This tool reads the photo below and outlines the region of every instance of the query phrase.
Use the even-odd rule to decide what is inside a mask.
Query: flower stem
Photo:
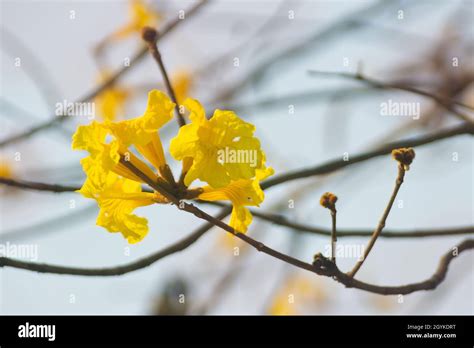
[[[158,32],[153,28],[149,27],[145,27],[142,32],[142,36],[148,45],[149,51],[157,63],[163,77],[168,93],[175,104],[175,108],[178,122],[180,127],[184,126],[186,123],[182,114],[177,100],[176,95],[172,86],[167,72],[165,67],[160,53],[157,46]]]
[[[337,240],[336,227],[336,217],[337,211],[334,207],[334,209],[331,209],[332,227],[331,236],[331,260],[335,265],[336,263],[336,244]]]
[[[405,174],[405,169],[403,165],[399,163],[398,168],[398,174],[394,188],[387,207],[386,207],[377,227],[376,228],[364,252],[363,258],[359,261],[358,261],[354,267],[348,274],[350,277],[354,277],[363,264],[370,252],[386,224],[386,220],[389,214],[394,202],[398,192],[403,182]]]

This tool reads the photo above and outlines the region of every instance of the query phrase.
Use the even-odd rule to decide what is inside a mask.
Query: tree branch
[[[455,256],[466,250],[474,248],[474,240],[470,239],[464,241],[455,248],[456,254],[450,252],[443,256],[437,270],[433,276],[422,282],[400,286],[378,286],[359,281],[340,271],[334,263],[319,254],[317,259],[311,264],[305,262],[277,251],[246,235],[236,231],[231,227],[220,220],[230,213],[230,208],[220,213],[217,218],[210,215],[191,204],[182,202],[177,207],[181,210],[185,211],[209,222],[199,230],[180,242],[148,257],[128,265],[110,268],[94,269],[74,268],[29,262],[16,260],[0,256],[0,267],[6,266],[45,273],[67,274],[92,276],[111,275],[119,275],[131,272],[148,266],[160,259],[185,248],[193,243],[209,229],[213,226],[218,226],[252,246],[259,251],[299,268],[324,276],[333,277],[339,282],[346,286],[384,295],[395,294],[407,294],[417,291],[434,289],[444,280],[449,264]]]
[[[412,139],[407,139],[386,144],[374,150],[360,153],[350,157],[346,162],[342,159],[334,159],[322,164],[312,167],[287,173],[265,181],[261,184],[263,190],[286,182],[312,176],[324,175],[354,164],[360,163],[374,158],[388,154],[395,148],[421,146],[446,139],[451,137],[469,134],[474,135],[474,126],[467,124],[462,125],[450,128],[427,135],[422,136]],[[66,186],[13,179],[0,177],[0,184],[3,184],[19,188],[43,191],[60,192],[69,192],[78,190],[81,187],[70,186]]]
[[[441,257],[435,272],[430,278],[420,282],[398,286],[379,286],[359,281],[351,277],[337,269],[334,271],[334,275],[339,282],[350,288],[351,287],[370,292],[382,295],[404,295],[423,290],[434,290],[438,285],[442,283],[446,276],[450,262],[462,252],[472,249],[474,249],[474,239],[467,239],[456,246]]]
[[[94,98],[111,86],[126,72],[132,69],[139,61],[145,57],[148,50],[147,46],[143,44],[143,47],[134,54],[130,61],[130,66],[124,66],[118,70],[109,78],[100,85],[78,101],[80,103],[87,102]],[[69,118],[63,115],[62,116],[54,115],[51,119],[45,122],[20,133],[0,141],[0,147],[2,147],[29,137],[41,131],[49,128]],[[161,33],[160,38],[162,38],[173,31],[183,20],[178,17],[161,29]],[[207,0],[202,0],[188,10],[186,14],[188,18],[198,12],[207,2]]]
[[[159,68],[163,78],[166,88],[171,99],[175,105],[176,116],[180,127],[184,126],[186,123],[177,100],[176,95],[171,83],[166,69],[163,62],[162,57],[157,45],[157,41],[159,38],[158,32],[153,28],[149,27],[145,27],[142,32],[142,36],[143,40],[147,43],[149,51],[152,56],[156,62]]]
[[[349,78],[361,81],[375,88],[385,90],[392,89],[396,89],[420,95],[431,99],[464,121],[474,125],[474,122],[469,115],[459,111],[454,108],[453,105],[457,105],[474,111],[474,108],[466,104],[439,96],[416,88],[394,83],[385,83],[371,79],[361,74],[362,73],[353,74],[342,72],[330,72],[311,70],[309,72],[310,75],[323,75],[347,78]]]
[[[405,172],[405,168],[400,163],[398,166],[398,173],[395,185],[392,193],[388,203],[378,224],[370,239],[368,244],[364,251],[364,254],[360,261],[359,260],[349,274],[350,277],[354,277],[362,265],[372,249],[386,224],[386,221],[390,212],[399,190],[404,180]]]
[[[428,144],[455,136],[467,134],[474,135],[474,126],[466,123],[461,125],[434,133],[415,138],[388,143],[376,149],[350,156],[349,160],[339,159],[331,160],[321,165],[306,169],[298,170],[274,177],[273,179],[266,180],[262,183],[261,188],[266,189],[288,181],[305,178],[312,176],[324,175],[354,164],[363,162],[373,158],[385,155],[390,154],[393,149],[405,147],[414,147]]]
[[[474,226],[462,226],[464,227],[450,228],[428,229],[422,229],[406,231],[390,230],[384,230],[384,233],[379,237],[384,238],[424,238],[429,237],[462,235],[474,233]],[[288,227],[292,229],[313,234],[327,236],[331,236],[331,230],[323,228],[289,221],[284,215],[261,212],[255,209],[250,209],[252,215],[259,218],[278,225]],[[337,231],[337,237],[370,237],[374,231],[362,229],[339,229]],[[224,207],[228,205],[217,202],[204,202],[202,203],[217,205]]]
[[[158,261],[168,256],[185,249],[194,243],[204,234],[215,225],[207,223],[183,239],[165,248],[146,257],[125,265],[105,268],[83,268],[63,266],[47,264],[17,260],[6,257],[0,257],[0,267],[10,267],[43,273],[48,273],[68,275],[95,276],[116,276],[121,275],[145,268]],[[218,219],[223,219],[232,211],[228,208],[222,210],[216,217]]]

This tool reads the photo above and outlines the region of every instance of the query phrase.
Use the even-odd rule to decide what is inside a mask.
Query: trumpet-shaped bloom
[[[196,178],[206,182],[213,188],[222,188],[239,179],[250,179],[254,177],[257,169],[262,169],[262,159],[264,155],[261,149],[259,140],[253,136],[255,128],[252,124],[243,121],[232,111],[216,110],[211,119],[207,120],[204,108],[197,100],[187,99],[183,104],[190,112],[191,123],[180,128],[178,135],[171,141],[170,152],[175,159],[180,160],[192,159],[192,164],[186,174],[184,182],[188,187]],[[221,155],[231,153],[235,157],[222,160]],[[242,153],[244,158],[237,158]]]
[[[130,21],[126,25],[121,28],[115,33],[115,37],[123,39],[129,36],[134,33],[140,32],[143,27],[148,26],[155,26],[159,20],[161,15],[152,9],[142,0],[130,0]]]
[[[231,201],[233,208],[229,224],[232,227],[238,232],[245,233],[252,221],[252,216],[247,206],[258,206],[264,201],[264,193],[260,186],[260,182],[275,172],[272,167],[261,169],[257,169],[255,179],[240,179],[232,182],[228,185],[222,188],[213,188],[209,186],[202,187],[203,191],[198,197],[200,199],[210,201],[227,200]]]
[[[109,173],[106,182],[99,191],[92,192],[93,197],[97,202],[100,209],[96,224],[105,228],[110,232],[120,232],[129,243],[135,243],[140,241],[145,237],[148,232],[148,224],[147,219],[131,213],[138,207],[150,205],[154,203],[167,203],[166,199],[157,193],[142,192],[141,186],[138,182],[121,177],[113,173]],[[91,193],[88,187],[84,187],[79,191],[88,197]]]
[[[308,278],[302,275],[298,275],[292,277],[276,292],[269,309],[269,314],[274,315],[291,315],[304,314],[308,306],[315,305],[317,306],[322,304],[326,301],[328,296],[323,284],[321,284],[313,278]],[[289,300],[289,295],[292,294],[300,300],[296,302]]]
[[[12,178],[13,176],[13,170],[11,164],[9,163],[4,159],[0,157],[0,177],[7,178]]]
[[[121,232],[131,244],[142,239],[147,232],[146,219],[137,217],[131,213],[136,207],[156,203],[166,203],[166,199],[157,193],[141,193],[141,182],[146,182],[123,162],[128,162],[152,181],[156,181],[159,177],[152,168],[129,150],[130,146],[134,145],[138,152],[159,170],[166,163],[158,132],[159,128],[172,118],[174,105],[164,93],[154,90],[149,93],[147,109],[142,116],[134,119],[117,122],[108,122],[100,123],[95,121],[88,125],[79,127],[73,137],[72,148],[78,150],[85,150],[89,152],[89,156],[80,161],[87,178],[79,192],[88,198],[96,199],[101,210],[97,223],[112,232]]]
[[[164,93],[154,90],[149,93],[147,107],[142,116],[117,122],[107,120],[101,123],[95,121],[88,125],[79,127],[73,137],[72,149],[88,151],[89,156],[80,161],[87,178],[79,192],[84,196],[96,200],[100,208],[97,224],[112,232],[119,232],[131,243],[135,243],[143,239],[148,231],[147,219],[133,214],[136,208],[156,203],[168,203],[184,197],[191,199],[197,195],[190,195],[180,183],[176,183],[166,161],[158,130],[173,117],[175,105]],[[198,198],[206,201],[229,200],[233,206],[230,224],[236,231],[245,233],[252,221],[252,215],[247,207],[260,205],[265,198],[259,183],[273,173],[273,169],[265,166],[265,157],[258,140],[253,135],[256,127],[243,121],[234,112],[217,110],[211,120],[206,119],[204,110],[197,100],[188,99],[185,103],[190,112],[191,124],[181,127],[178,136],[171,142],[171,152],[175,158],[181,160],[186,186],[190,185],[197,178],[209,184],[197,190]],[[254,151],[253,162],[229,160],[220,161],[218,157],[224,149],[226,157],[229,151]],[[142,192],[141,183],[147,184],[161,192]],[[132,145],[136,151],[132,153]]]
[[[190,73],[184,70],[180,70],[173,75],[171,79],[173,86],[177,103],[181,105],[187,98],[193,85],[193,81],[192,77]]]
[[[125,107],[125,103],[129,95],[129,91],[124,88],[114,84],[106,89],[97,96],[94,100],[98,110],[98,114],[103,120],[114,121],[120,116],[124,114]],[[110,74],[107,70],[101,73],[99,81],[103,84],[109,76],[110,78]]]

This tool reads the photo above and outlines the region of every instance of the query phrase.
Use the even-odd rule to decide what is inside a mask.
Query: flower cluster
[[[265,166],[265,155],[261,149],[259,140],[253,135],[255,127],[241,119],[232,111],[216,110],[211,118],[207,119],[204,108],[197,100],[187,98],[183,104],[189,112],[190,123],[180,128],[178,135],[171,141],[170,152],[174,159],[182,162],[181,180],[175,182],[174,177],[166,161],[159,131],[173,116],[175,104],[162,92],[154,90],[149,93],[146,111],[141,117],[117,122],[108,119],[100,123],[95,121],[85,126],[79,126],[73,137],[72,148],[78,150],[86,150],[90,155],[80,161],[87,178],[79,192],[86,197],[96,200],[100,209],[97,224],[112,232],[119,232],[131,243],[135,243],[143,239],[148,231],[147,219],[132,214],[137,207],[160,203],[170,203],[169,197],[174,197],[177,201],[181,199],[198,199],[208,201],[226,200],[231,202],[233,206],[230,224],[237,232],[246,232],[253,218],[247,206],[257,206],[264,201],[264,195],[259,182],[273,173],[273,169]],[[255,162],[233,162],[229,163],[218,160],[218,154],[222,149],[251,152],[255,155]],[[150,190],[143,191],[142,184],[152,186]],[[206,184],[191,188],[198,181]]]

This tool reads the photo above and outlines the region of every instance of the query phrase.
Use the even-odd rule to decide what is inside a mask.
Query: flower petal
[[[110,232],[120,232],[127,239],[129,243],[136,243],[143,239],[148,232],[147,219],[132,214],[133,210],[141,206],[146,206],[155,203],[154,194],[142,192],[140,184],[134,181],[117,177],[109,176],[108,187],[98,194],[97,200],[100,210],[97,220],[97,224],[105,228]]]

